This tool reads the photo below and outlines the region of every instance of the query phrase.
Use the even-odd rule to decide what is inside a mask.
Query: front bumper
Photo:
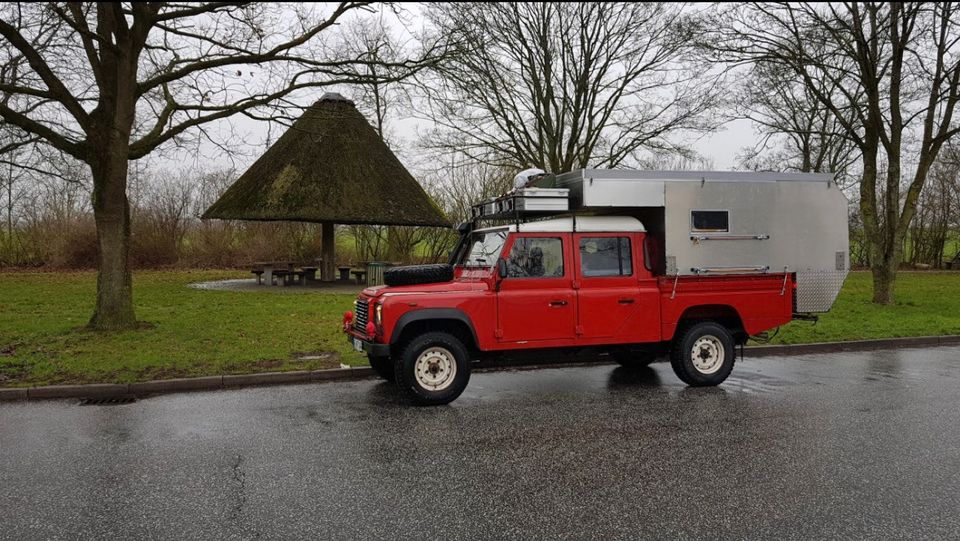
[[[368,341],[370,340],[355,335],[351,333],[347,333],[348,342],[352,345],[354,345],[355,341],[359,341],[364,352],[376,357],[388,357],[390,354],[390,348],[389,344],[384,344]]]

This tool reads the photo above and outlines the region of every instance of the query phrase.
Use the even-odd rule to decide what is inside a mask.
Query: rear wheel
[[[384,357],[368,354],[368,360],[371,367],[379,377],[387,381],[395,382],[395,372],[393,363],[390,357]]]
[[[720,384],[729,376],[735,361],[735,348],[732,336],[726,328],[714,322],[700,322],[686,328],[680,337],[674,341],[671,353],[671,365],[678,378],[692,386],[714,386]]]
[[[446,404],[456,399],[466,387],[470,376],[470,359],[464,344],[456,337],[446,332],[429,332],[414,338],[404,346],[400,359],[395,365],[395,377],[400,389],[419,405],[437,405]]]

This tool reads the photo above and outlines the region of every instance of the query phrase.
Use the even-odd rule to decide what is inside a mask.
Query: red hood
[[[400,295],[431,294],[451,292],[476,291],[480,291],[487,290],[489,286],[486,282],[475,280],[462,280],[458,279],[450,282],[423,284],[403,286],[375,286],[366,288],[362,292],[363,295],[373,298],[380,297],[386,295]]]

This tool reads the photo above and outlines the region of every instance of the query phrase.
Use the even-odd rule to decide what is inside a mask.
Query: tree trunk
[[[866,243],[869,262],[873,277],[873,302],[880,304],[893,304],[893,286],[895,277],[897,256],[894,248],[887,243],[888,236],[881,229],[878,218],[876,191],[877,172],[877,155],[876,146],[870,145],[862,152],[863,168],[861,187],[860,208],[864,231],[864,242]],[[876,131],[868,131],[866,138],[877,139]]]
[[[408,228],[402,228],[398,226],[392,226],[387,228],[387,241],[386,260],[393,262],[406,262],[411,256],[409,243],[411,232]]]
[[[336,280],[335,241],[335,226],[333,223],[325,222],[321,224],[321,256],[322,260],[321,271],[321,280],[324,282],[332,282]]]
[[[896,275],[897,261],[897,257],[884,257],[883,259],[874,263],[871,268],[873,279],[873,302],[878,304],[889,305],[893,304],[894,300],[894,287]]]
[[[97,232],[98,252],[98,274],[96,307],[88,326],[97,330],[118,330],[134,328],[136,324],[132,293],[132,278],[128,259],[130,232],[130,211],[126,191],[128,162],[126,149],[108,147],[90,162],[94,181],[93,204]]]

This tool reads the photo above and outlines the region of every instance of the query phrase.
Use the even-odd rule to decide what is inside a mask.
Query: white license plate
[[[358,352],[363,352],[363,344],[361,340],[356,338],[353,339],[353,343],[354,349]]]

